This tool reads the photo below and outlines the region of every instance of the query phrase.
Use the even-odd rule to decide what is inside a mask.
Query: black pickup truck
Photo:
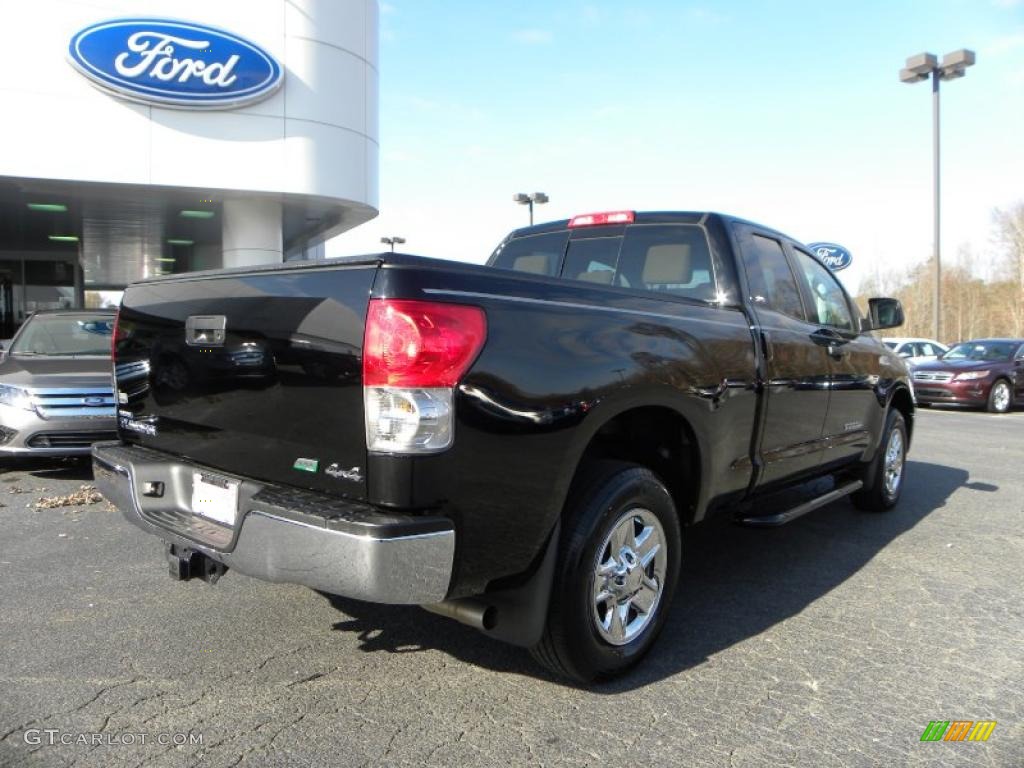
[[[284,266],[186,274],[129,286],[115,328],[114,353],[120,441],[94,447],[96,485],[132,522],[165,541],[173,577],[216,581],[227,569],[362,600],[423,606],[525,648],[556,673],[581,681],[610,677],[638,661],[660,633],[678,580],[685,528],[722,509],[748,525],[775,526],[848,494],[863,510],[888,510],[900,496],[914,413],[913,390],[904,364],[870,333],[903,322],[898,301],[874,298],[866,320],[835,278],[803,245],[771,229],[720,214],[616,211],[518,229],[498,246],[486,267],[391,253]]]

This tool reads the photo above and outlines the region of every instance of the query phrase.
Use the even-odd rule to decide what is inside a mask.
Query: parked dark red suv
[[[1009,411],[1015,402],[1024,404],[1024,339],[980,339],[957,344],[939,359],[919,366],[913,371],[913,380],[917,401],[920,405],[951,404],[984,407],[990,412],[1003,413]]]

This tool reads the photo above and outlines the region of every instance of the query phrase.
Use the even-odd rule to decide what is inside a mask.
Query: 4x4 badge
[[[356,466],[346,470],[341,469],[337,463],[333,463],[325,469],[325,473],[330,476],[339,479],[355,482],[361,482],[363,478],[360,467]]]

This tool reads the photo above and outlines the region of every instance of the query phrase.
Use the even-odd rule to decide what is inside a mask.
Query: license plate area
[[[237,514],[240,482],[205,472],[192,472],[192,513],[228,526],[235,526]]]

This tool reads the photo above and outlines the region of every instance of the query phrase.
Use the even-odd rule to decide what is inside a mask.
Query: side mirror
[[[869,306],[869,319],[865,322],[869,327],[863,330],[879,330],[898,327],[904,324],[904,313],[900,300],[892,298],[872,298],[868,300]]]

